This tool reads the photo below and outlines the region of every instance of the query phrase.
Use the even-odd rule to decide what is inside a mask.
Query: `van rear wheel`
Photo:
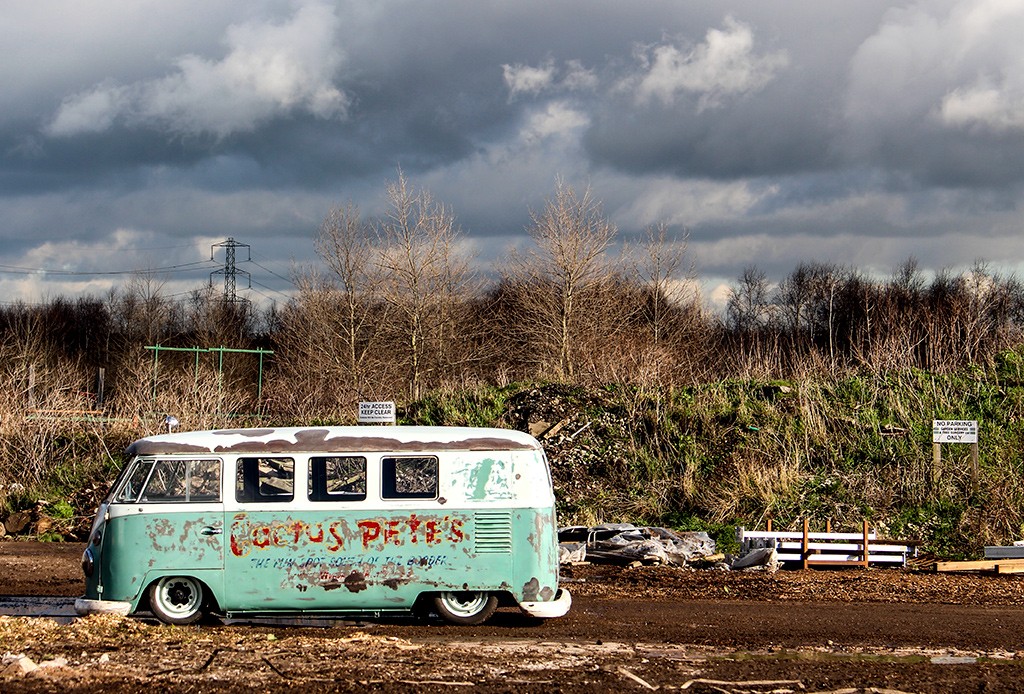
[[[441,618],[450,623],[458,625],[475,625],[483,623],[492,616],[498,606],[498,600],[496,596],[488,592],[454,591],[437,594],[434,599],[434,607]]]
[[[181,576],[163,577],[152,584],[149,590],[149,600],[151,609],[158,619],[164,623],[180,625],[194,623],[204,615],[205,597],[203,584],[194,578]]]

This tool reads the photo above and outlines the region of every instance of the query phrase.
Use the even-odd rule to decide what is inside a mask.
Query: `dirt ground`
[[[248,624],[166,627],[141,619],[93,617],[62,624],[48,618],[0,617],[0,656],[24,655],[43,667],[31,673],[0,675],[0,690],[7,692],[135,692],[143,688],[180,691],[469,691],[501,692],[686,690],[696,692],[1024,691],[1024,577],[941,574],[895,570],[783,571],[773,574],[649,567],[629,568],[589,565],[564,569],[564,584],[573,594],[574,605],[567,617],[543,622],[529,621],[513,610],[503,610],[481,627],[457,627],[399,619],[335,622],[323,627]],[[82,592],[79,561],[83,545],[0,542],[0,596],[76,596]]]

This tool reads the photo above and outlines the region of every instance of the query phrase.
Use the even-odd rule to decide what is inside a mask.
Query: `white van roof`
[[[242,453],[280,454],[298,452],[351,453],[366,452],[388,452],[411,453],[419,452],[541,450],[540,444],[528,434],[514,430],[492,428],[402,426],[324,426],[233,429],[184,432],[151,436],[137,440],[126,451],[127,456],[194,453],[201,454]]]

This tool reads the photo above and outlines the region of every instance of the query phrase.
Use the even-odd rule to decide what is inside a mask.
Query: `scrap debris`
[[[988,559],[984,560],[954,561],[940,561],[935,563],[935,570],[940,573],[949,572],[981,572],[1001,574],[1009,574],[1024,573],[1024,559]]]
[[[679,532],[660,527],[638,527],[628,523],[619,523],[594,526],[575,526],[559,529],[560,563],[567,564],[587,561],[628,565],[633,563],[684,566],[696,562],[708,563],[723,559],[724,555],[716,555],[714,540],[706,532]]]
[[[864,522],[861,532],[816,532],[811,532],[806,518],[801,531],[782,531],[776,530],[754,531],[739,528],[736,536],[742,551],[735,556],[716,553],[715,541],[705,532],[675,531],[661,527],[639,527],[626,523],[566,527],[559,530],[560,563],[567,564],[586,562],[639,565],[698,566],[709,568],[774,572],[785,564],[836,568],[877,566],[904,567],[917,558],[917,542],[880,539]],[[1000,560],[1005,572],[1012,571],[1013,560]],[[1018,561],[1024,572],[1024,559]]]
[[[954,561],[935,561],[934,566],[935,571],[940,573],[953,572],[976,572],[1002,574],[1015,574],[1024,573],[1024,544],[1018,541],[1009,546],[984,546],[984,559],[980,560]]]

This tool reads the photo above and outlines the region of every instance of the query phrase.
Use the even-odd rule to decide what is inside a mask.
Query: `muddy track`
[[[143,687],[188,691],[240,690],[380,691],[581,691],[586,690],[651,691],[651,687],[692,691],[952,691],[1024,691],[1024,581],[1015,577],[937,575],[887,570],[737,574],[657,568],[624,569],[584,565],[564,572],[575,603],[569,615],[556,621],[530,622],[515,611],[502,611],[487,625],[470,628],[400,619],[341,623],[325,628],[301,628],[267,624],[170,628],[135,619],[90,618],[65,625],[38,618],[0,618],[0,653],[24,654],[37,663],[64,657],[66,664],[0,680],[3,691],[137,691]],[[0,595],[76,595],[82,587],[77,572],[82,546],[0,542]]]

